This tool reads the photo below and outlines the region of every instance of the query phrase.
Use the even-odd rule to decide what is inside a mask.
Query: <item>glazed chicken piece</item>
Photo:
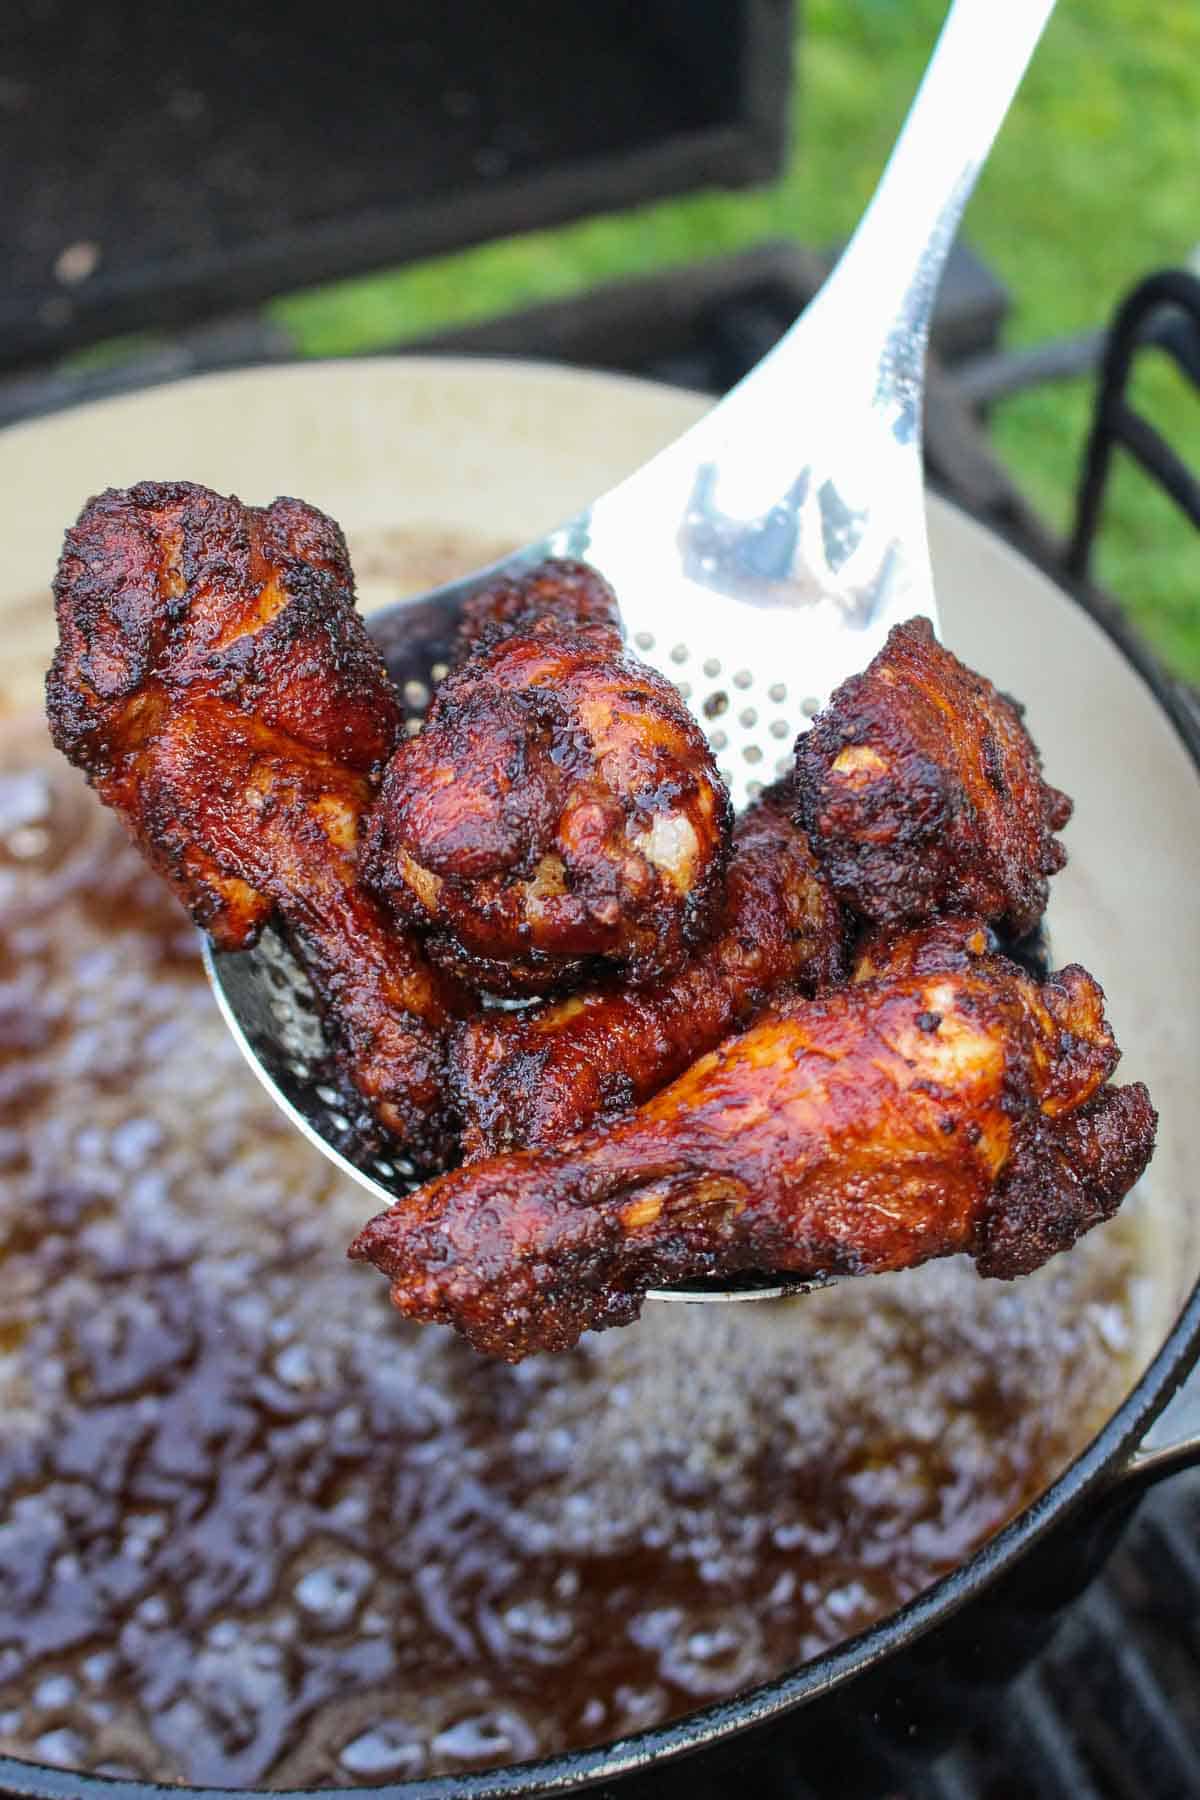
[[[144,483],[92,499],[67,537],[54,586],[60,643],[46,684],[54,742],[121,815],[147,858],[221,949],[248,948],[272,917],[284,925],[324,1003],[344,1070],[385,1126],[422,1160],[431,1162],[447,1149],[443,1065],[445,1030],[467,1003],[357,885],[357,828],[400,729],[399,708],[381,661],[354,607],[352,578],[343,537],[331,519],[293,499],[254,509],[189,483]]]
[[[566,628],[587,631],[595,628],[597,640],[602,646],[623,635],[618,601],[610,585],[589,565],[567,559],[549,559],[522,575],[491,580],[464,603],[458,631],[458,660],[470,654],[485,636],[511,632],[539,620],[552,620]]]
[[[630,1323],[649,1288],[747,1269],[788,1270],[800,1275],[855,1275],[910,1267],[933,1257],[966,1251],[983,1274],[1007,1278],[1028,1272],[1113,1212],[1150,1158],[1156,1121],[1145,1087],[1104,1088],[1117,1056],[1096,983],[1081,969],[1067,969],[1043,988],[1005,959],[985,955],[949,969],[880,976],[772,1010],[633,1113],[551,1150],[495,1157],[446,1175],[365,1227],[349,1253],[372,1261],[390,1278],[393,1302],[408,1317],[452,1324],[479,1349],[510,1359],[571,1346],[584,1330]]]
[[[731,830],[729,802],[705,739],[670,682],[623,652],[615,602],[603,579],[580,564],[552,562],[474,598],[466,625],[482,635],[438,688],[421,735],[401,745],[390,760],[367,830],[363,865],[368,879],[406,923],[431,927],[430,954],[478,988],[501,995],[543,994],[580,979],[589,958],[604,958],[638,986],[677,970],[710,931],[720,899]]]
[[[946,914],[922,926],[884,926],[868,928],[859,938],[852,955],[851,978],[856,984],[888,975],[905,975],[949,971],[973,966],[982,957],[996,954],[999,948],[995,934],[980,919],[964,914]]]
[[[458,1029],[448,1058],[461,1117],[465,1120],[464,1149],[468,1159],[509,1149],[546,1146],[647,1098],[763,1007],[774,992],[790,983],[809,994],[844,977],[845,927],[841,908],[814,861],[805,836],[792,821],[795,801],[791,781],[768,790],[737,820],[721,918],[713,938],[677,973],[639,992],[610,977],[555,1002],[518,1012],[484,1011]]]
[[[837,892],[858,915],[881,924],[925,921],[942,911],[970,912],[1020,938],[1033,929],[1048,903],[1048,878],[1065,864],[1066,853],[1054,835],[1071,817],[1071,801],[1042,780],[1040,757],[1022,722],[1021,708],[938,644],[926,619],[915,619],[897,627],[866,671],[845,681],[796,747],[800,817]]]

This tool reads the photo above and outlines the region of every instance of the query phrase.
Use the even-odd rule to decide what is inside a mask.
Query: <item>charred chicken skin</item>
[[[881,924],[924,921],[943,911],[971,912],[1019,937],[1033,929],[1047,905],[1048,877],[1063,866],[1066,854],[1054,834],[1068,822],[1072,802],[1042,779],[1040,759],[1017,705],[939,645],[925,619],[897,626],[866,671],[845,681],[796,747],[800,817],[837,892],[857,914]]]
[[[354,607],[352,578],[342,535],[332,520],[294,499],[255,509],[188,483],[146,483],[92,499],[67,537],[54,586],[60,644],[46,684],[53,739],[108,804],[120,812],[144,853],[219,947],[245,949],[275,916],[296,944],[324,1004],[345,1071],[388,1129],[422,1158],[446,1148],[443,1054],[446,1029],[465,1001],[357,884],[357,828],[400,729],[399,709],[383,666]]]
[[[435,694],[422,734],[395,750],[370,816],[363,859],[367,877],[405,922],[431,928],[430,953],[485,991],[513,995],[545,992],[579,979],[589,958],[604,958],[640,986],[678,969],[709,932],[719,905],[731,830],[728,798],[703,735],[670,682],[623,652],[613,597],[599,576],[574,564],[550,563],[473,601],[467,627],[482,634]]]
[[[1007,1278],[1027,1272],[1114,1211],[1151,1156],[1156,1118],[1144,1087],[1104,1088],[1117,1055],[1096,984],[1080,969],[1068,969],[1042,988],[1002,957],[982,956],[943,971],[881,976],[772,1010],[633,1113],[548,1151],[495,1157],[444,1176],[366,1226],[350,1250],[389,1276],[393,1301],[406,1316],[452,1324],[479,1349],[510,1359],[571,1346],[584,1330],[631,1322],[649,1287],[749,1268],[849,1275],[904,1268],[941,1255],[966,1251],[984,1274]]]
[[[867,928],[856,943],[851,961],[851,979],[858,983],[889,975],[926,974],[970,967],[981,957],[997,953],[998,945],[994,933],[976,917],[949,913],[922,926],[891,926]]]
[[[610,585],[589,565],[567,559],[548,559],[523,575],[490,580],[465,602],[458,631],[459,658],[469,655],[486,635],[493,636],[529,626],[539,620],[552,620],[566,628],[587,631],[594,628],[601,644],[612,643],[612,634],[623,635],[618,601]]]
[[[793,817],[794,795],[790,781],[769,789],[742,814],[735,827],[722,914],[714,938],[675,974],[639,992],[610,977],[560,1000],[516,1013],[491,1010],[463,1024],[453,1041],[449,1059],[469,1159],[513,1148],[542,1148],[646,1099],[765,1006],[772,993],[789,984],[809,994],[844,977],[845,929],[843,914]]]

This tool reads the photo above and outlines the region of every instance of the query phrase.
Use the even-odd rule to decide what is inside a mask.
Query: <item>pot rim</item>
[[[836,1689],[914,1643],[999,1580],[1055,1526],[1093,1495],[1139,1473],[1137,1454],[1143,1438],[1200,1357],[1200,1283],[1198,1279],[1159,1351],[1096,1437],[1047,1489],[964,1562],[895,1612],[818,1657],[755,1688],[613,1742],[484,1771],[370,1786],[274,1789],[196,1787],[61,1769],[23,1759],[0,1756],[0,1792],[6,1800],[162,1800],[169,1794],[205,1800],[234,1795],[320,1796],[322,1800],[360,1800],[365,1791],[386,1800],[513,1800],[570,1793],[677,1760],[778,1720]],[[1060,570],[1043,567],[1038,572],[1097,623],[1149,689],[1168,718],[1200,779],[1200,713],[1184,701],[1181,689],[1111,601],[1087,585],[1067,586]],[[1005,543],[1014,556],[1038,568],[1020,545],[939,494],[939,504],[957,513],[970,528]],[[1178,1446],[1145,1458],[1142,1466],[1174,1468]]]

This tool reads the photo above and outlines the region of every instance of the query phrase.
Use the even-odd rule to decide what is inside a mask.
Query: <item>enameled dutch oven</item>
[[[1136,1384],[1096,1438],[1032,1505],[968,1561],[900,1612],[770,1684],[611,1745],[478,1775],[414,1782],[390,1791],[412,1795],[544,1795],[596,1784],[663,1793],[677,1758],[741,1754],[783,1736],[803,1768],[806,1745],[841,1759],[847,1795],[872,1772],[872,1745],[897,1740],[924,1754],[938,1747],[971,1687],[1007,1679],[1045,1638],[1055,1615],[1098,1569],[1145,1484],[1200,1460],[1200,1434],[1185,1392],[1163,1416],[1200,1349],[1200,1211],[1193,1177],[1195,1108],[1200,1079],[1200,719],[1136,644],[1113,634],[995,537],[936,499],[930,506],[931,539],[947,643],[1027,703],[1031,728],[1055,781],[1076,797],[1069,866],[1057,883],[1049,922],[1053,940],[1102,975],[1124,1060],[1121,1077],[1147,1079],[1162,1115],[1158,1149],[1149,1177]],[[104,403],[10,430],[0,440],[6,554],[0,601],[6,641],[0,711],[35,705],[53,637],[46,587],[65,525],[88,493],[151,476],[183,475],[261,503],[282,492],[304,496],[343,522],[356,560],[363,610],[488,560],[570,514],[692,423],[705,402],[672,389],[524,364],[444,359],[392,359],[220,375]],[[164,1790],[0,1759],[0,1783],[11,1795],[139,1799]],[[677,1774],[683,1792],[700,1772],[691,1760]]]

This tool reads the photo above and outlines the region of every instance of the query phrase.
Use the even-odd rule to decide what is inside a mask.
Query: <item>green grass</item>
[[[969,210],[966,231],[1015,296],[1010,342],[1029,342],[1102,325],[1125,290],[1146,271],[1189,259],[1200,236],[1196,178],[1200,133],[1200,8],[1180,0],[1061,0]],[[710,192],[488,246],[422,265],[338,284],[278,301],[274,308],[308,354],[329,355],[391,342],[581,288],[618,274],[635,274],[787,235],[820,246],[847,234],[869,195],[944,15],[944,0],[809,0],[798,39],[792,155],[783,178],[769,189],[745,193]],[[1199,547],[1189,528],[1134,470],[1123,467],[1111,488],[1098,573],[1120,593],[1146,634],[1180,672],[1200,681]],[[1074,383],[1013,398],[994,414],[996,442],[1032,497],[1061,528],[1067,519],[1090,402],[1087,383]],[[1136,392],[1177,447],[1200,467],[1200,402],[1162,367],[1141,372]]]

